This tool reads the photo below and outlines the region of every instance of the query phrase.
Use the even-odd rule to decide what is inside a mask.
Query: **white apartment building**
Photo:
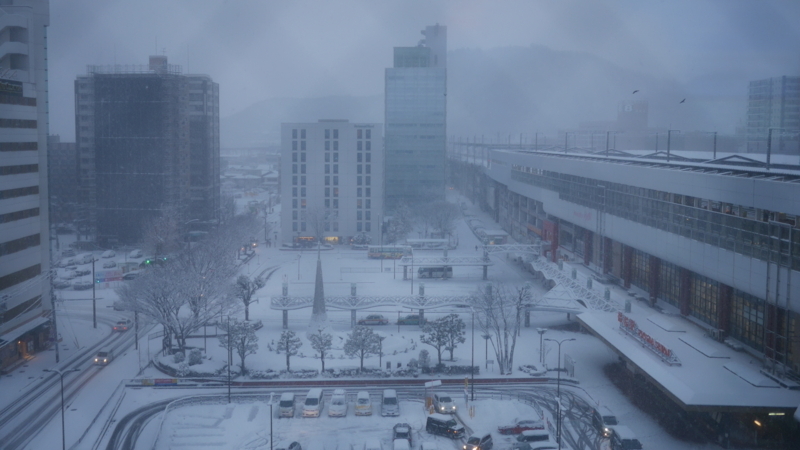
[[[352,238],[361,233],[368,235],[374,244],[380,241],[380,221],[383,214],[383,157],[382,124],[362,124],[350,123],[346,120],[321,120],[316,123],[283,123],[281,130],[281,194],[282,202],[281,225],[281,243],[300,242],[311,243],[318,234],[322,236],[325,242],[332,244],[349,244]]]
[[[45,0],[8,0],[0,3],[0,370],[14,364],[29,355],[47,348],[50,342],[49,313],[51,309],[49,276],[50,269],[47,167],[48,107],[46,39],[46,28],[49,24],[49,2]]]

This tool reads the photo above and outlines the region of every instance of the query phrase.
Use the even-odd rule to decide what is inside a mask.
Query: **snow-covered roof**
[[[687,409],[709,411],[714,410],[737,411],[759,409],[767,410],[794,410],[800,403],[800,390],[791,390],[784,387],[774,378],[761,371],[761,362],[752,356],[711,339],[698,326],[679,316],[664,314],[633,302],[631,313],[621,313],[626,317],[635,321],[637,328],[673,353],[680,363],[670,365],[654,351],[648,349],[640,342],[621,330],[618,313],[588,312],[580,314],[578,318],[588,329],[647,376],[650,380]]]

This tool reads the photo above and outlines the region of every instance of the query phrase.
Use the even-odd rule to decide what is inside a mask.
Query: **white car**
[[[328,409],[328,415],[331,417],[345,417],[347,414],[347,410],[348,408],[346,400],[346,394],[345,390],[341,389],[335,389],[332,395]]]
[[[104,268],[113,268],[117,266],[116,262],[112,261],[105,261],[102,266]]]
[[[437,413],[446,414],[455,414],[457,409],[455,403],[452,399],[449,394],[443,393],[435,393],[433,397],[433,404]]]
[[[128,257],[133,258],[139,258],[143,257],[143,253],[142,250],[138,249],[134,249],[129,253]]]
[[[101,255],[102,258],[110,258],[116,256],[116,254],[114,250],[105,250]]]

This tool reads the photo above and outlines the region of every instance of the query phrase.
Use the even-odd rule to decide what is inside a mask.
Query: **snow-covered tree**
[[[361,232],[356,234],[353,238],[353,244],[358,245],[368,245],[371,243],[371,239],[370,235],[363,232]]]
[[[522,320],[522,313],[525,306],[533,301],[533,296],[530,285],[512,288],[502,284],[489,284],[483,289],[479,289],[473,298],[476,315],[480,327],[484,332],[493,336],[492,345],[496,355],[501,374],[512,374],[514,351]]]
[[[120,300],[124,303],[126,309],[134,311],[147,317],[164,327],[165,337],[165,342],[171,342],[174,337],[179,352],[185,352],[186,346],[186,340],[190,334],[196,331],[212,318],[219,313],[219,308],[200,309],[196,314],[192,312],[187,303],[186,291],[188,287],[183,277],[185,273],[179,270],[175,265],[168,264],[162,267],[157,266],[150,269],[134,280],[126,283],[117,289]]]
[[[290,357],[296,355],[299,348],[303,345],[300,339],[292,330],[284,330],[277,342],[277,350],[280,352],[284,352],[286,356],[286,363],[287,371],[290,371]]]
[[[414,216],[407,204],[403,203],[397,206],[388,222],[386,229],[386,243],[395,243],[404,239],[413,230],[414,222]]]
[[[421,368],[426,368],[430,367],[430,356],[428,350],[424,349],[422,349],[419,354],[419,359],[418,363]]]
[[[257,290],[261,289],[265,284],[266,282],[262,276],[258,276],[251,279],[251,278],[245,275],[240,275],[237,279],[233,287],[234,295],[243,303],[245,311],[245,320],[249,320],[249,307],[253,300],[253,296]]]
[[[143,230],[143,234],[144,248],[151,252],[157,257],[170,254],[178,250],[181,246],[181,238],[183,231],[179,211],[174,208],[164,208],[161,215],[149,220]]]
[[[455,222],[460,215],[460,210],[455,204],[444,201],[437,201],[429,204],[423,209],[427,217],[429,223],[434,232],[440,234],[443,238],[451,233],[455,227]]]
[[[363,325],[355,327],[348,337],[344,345],[344,351],[346,355],[359,357],[360,361],[360,370],[363,370],[364,358],[373,355],[379,355],[381,343],[379,335],[369,328]]]
[[[437,350],[438,364],[442,363],[441,353],[443,349],[450,351],[450,360],[453,361],[453,351],[459,343],[465,342],[465,325],[462,319],[456,314],[451,314],[426,323],[423,327],[421,338],[421,342],[432,346]]]
[[[319,353],[322,366],[322,372],[325,372],[325,358],[331,349],[332,347],[332,335],[328,333],[324,333],[324,328],[319,328],[316,333],[310,334],[307,336],[313,349]]]
[[[246,321],[240,321],[236,319],[232,319],[228,321],[221,322],[221,326],[226,331],[224,335],[219,336],[220,347],[226,348],[230,345],[232,349],[236,351],[240,358],[240,368],[242,374],[246,374],[245,359],[247,355],[254,354],[258,348],[258,338],[255,332],[255,325]]]

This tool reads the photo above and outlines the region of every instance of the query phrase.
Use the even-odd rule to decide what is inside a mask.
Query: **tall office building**
[[[281,242],[311,242],[316,234],[318,225],[325,241],[332,244],[349,244],[351,238],[361,233],[366,233],[374,244],[380,241],[380,222],[383,209],[383,150],[381,146],[382,128],[381,124],[362,124],[350,123],[346,120],[321,120],[316,123],[283,123],[281,130],[281,186],[282,200],[281,223]]]
[[[52,225],[59,224],[71,223],[74,218],[77,183],[76,167],[77,161],[77,150],[74,142],[61,142],[59,135],[49,135],[48,140],[48,148],[47,152],[48,162],[48,171],[50,218]],[[55,250],[59,250],[58,245]]]
[[[49,313],[51,309],[49,276],[50,269],[47,161],[48,110],[47,69],[47,28],[49,24],[49,2],[45,0],[13,0],[0,3],[0,111],[0,370],[49,346],[50,336]]]
[[[427,27],[422,33],[424,37],[416,47],[395,47],[394,52],[394,67],[385,69],[385,137],[386,165],[385,201],[388,212],[404,201],[411,206],[445,198],[446,118],[446,82],[447,78],[446,63],[446,27],[437,25]]]
[[[747,152],[763,153],[767,152],[767,142],[770,136],[769,129],[773,127],[770,151],[774,153],[793,154],[800,154],[800,104],[800,77],[783,76],[749,82],[749,89],[747,119]]]
[[[168,64],[166,56],[151,56],[149,66],[89,66],[88,75],[79,77],[75,82],[76,110],[76,138],[78,149],[78,197],[85,233],[96,238],[101,243],[134,243],[142,240],[143,226],[166,211],[177,214],[180,222],[214,222],[219,213],[219,138],[218,85],[206,76],[182,75],[180,67]]]

